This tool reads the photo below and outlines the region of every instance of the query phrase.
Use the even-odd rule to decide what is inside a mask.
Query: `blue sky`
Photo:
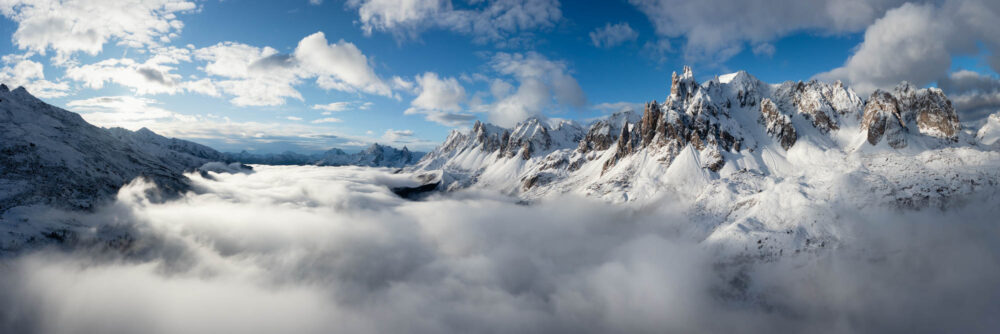
[[[690,64],[700,80],[742,69],[767,82],[816,79],[845,81],[863,95],[905,80],[927,86],[941,86],[971,120],[999,109],[1000,89],[997,79],[1000,8],[993,0],[959,0],[912,3],[905,1],[698,1],[659,0],[603,1],[510,0],[469,1],[459,0],[240,1],[128,0],[119,2],[76,0],[0,0],[0,52],[3,56],[0,81],[25,86],[46,101],[82,114],[87,120],[100,126],[147,127],[161,134],[192,140],[226,151],[316,151],[337,147],[352,151],[375,142],[429,151],[453,129],[464,129],[477,119],[507,126],[531,116],[583,121],[668,95],[670,73]]]

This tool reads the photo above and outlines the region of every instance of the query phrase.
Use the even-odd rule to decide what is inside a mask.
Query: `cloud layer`
[[[906,212],[839,208],[844,245],[762,261],[723,253],[700,242],[706,232],[672,200],[634,207],[612,205],[583,198],[561,197],[526,206],[499,195],[469,191],[419,202],[407,202],[390,193],[387,186],[414,185],[407,175],[372,169],[260,166],[254,174],[212,174],[212,180],[192,174],[197,190],[174,202],[154,203],[144,199],[148,184],[137,182],[121,190],[117,204],[87,216],[49,212],[32,219],[70,219],[77,224],[114,224],[93,230],[116,251],[80,243],[74,251],[44,250],[5,260],[0,282],[0,327],[4,332],[201,333],[224,331],[256,332],[445,333],[514,332],[987,332],[997,326],[1000,238],[993,199],[972,200],[953,212]]]

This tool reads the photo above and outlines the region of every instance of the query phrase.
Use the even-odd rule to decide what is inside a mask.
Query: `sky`
[[[0,56],[0,82],[25,88],[47,102],[82,114],[87,121],[103,127],[148,128],[163,135],[192,140],[223,151],[282,152],[317,152],[335,147],[354,152],[374,142],[430,151],[454,129],[467,129],[476,119],[508,127],[531,116],[583,122],[667,96],[671,73],[690,65],[700,81],[742,69],[770,84],[791,80],[842,80],[864,97],[876,89],[891,88],[904,79],[920,86],[940,87],[949,95],[963,120],[972,127],[1000,107],[1000,2],[988,0],[904,1],[890,0],[807,1],[795,0],[626,0],[590,1],[527,0],[303,0],[299,1],[83,0],[0,0]]]

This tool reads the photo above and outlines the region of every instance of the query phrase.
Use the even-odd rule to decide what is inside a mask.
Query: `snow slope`
[[[145,177],[156,183],[166,196],[188,189],[187,178],[182,174],[208,162],[222,159],[221,153],[201,145],[181,140],[165,138],[145,129],[134,132],[123,129],[103,129],[87,123],[77,114],[47,104],[31,95],[22,87],[12,91],[0,84],[0,178],[0,212],[22,205],[41,204],[67,208],[88,209],[113,197],[120,187],[138,177]]]
[[[891,91],[876,91],[865,101],[841,83],[806,82],[764,83],[742,71],[697,84],[689,68],[681,74],[673,73],[671,91],[663,102],[648,102],[642,115],[618,113],[584,127],[577,125],[552,125],[535,118],[508,129],[478,122],[469,132],[453,132],[444,143],[409,170],[438,176],[447,190],[478,188],[497,190],[528,200],[544,200],[560,194],[578,194],[636,206],[681,205],[704,228],[709,242],[722,239],[724,247],[755,248],[760,240],[760,252],[797,250],[820,245],[816,240],[837,240],[836,228],[845,208],[882,207],[919,210],[957,207],[970,196],[995,195],[1000,174],[1000,154],[986,145],[994,132],[990,127],[979,132],[981,143],[962,130],[957,115],[942,92],[936,89],[916,89],[905,82]],[[518,134],[533,133],[529,140]]]

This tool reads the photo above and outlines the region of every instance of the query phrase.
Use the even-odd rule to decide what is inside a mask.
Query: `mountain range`
[[[973,195],[1000,194],[1000,113],[991,116],[979,130],[963,126],[949,99],[937,88],[918,89],[904,82],[891,90],[876,90],[865,99],[841,83],[805,82],[765,83],[742,71],[697,83],[689,67],[671,77],[671,88],[662,102],[646,102],[643,112],[621,111],[583,125],[577,122],[532,117],[509,129],[478,121],[467,131],[454,130],[440,146],[426,154],[376,144],[354,155],[335,149],[316,155],[225,153],[192,142],[160,136],[149,130],[104,129],[87,123],[79,115],[41,102],[21,87],[12,91],[0,85],[0,211],[23,205],[44,204],[62,208],[89,209],[114,197],[119,187],[140,176],[158,184],[158,199],[189,190],[185,171],[241,170],[242,163],[261,164],[355,165],[400,167],[424,186],[392,190],[409,198],[419,192],[482,189],[501,192],[531,203],[566,194],[592,197],[615,203],[672,203],[680,206],[710,232],[710,240],[728,240],[725,247],[749,247],[756,240],[761,251],[816,247],[815,240],[836,240],[833,230],[844,211],[835,207],[885,207],[914,210],[958,207]],[[810,217],[812,224],[801,224],[802,217]]]
[[[690,69],[686,67],[681,74],[672,74],[670,91],[662,103],[654,101],[647,103],[642,113],[622,111],[584,126],[572,121],[553,122],[533,117],[509,129],[478,122],[467,132],[453,131],[444,143],[411,168],[416,171],[437,172],[445,188],[488,187],[526,198],[539,198],[552,193],[576,193],[619,201],[653,198],[670,185],[681,182],[702,183],[749,174],[778,178],[817,165],[829,168],[849,158],[867,159],[874,156],[918,156],[925,153],[946,156],[958,149],[989,151],[996,146],[999,115],[994,115],[980,131],[964,129],[951,103],[941,90],[934,88],[918,89],[904,82],[890,91],[877,90],[865,100],[840,82],[827,83],[815,81],[767,84],[742,71],[698,83]]]
[[[146,128],[133,131],[121,128],[106,129],[89,124],[78,114],[48,104],[35,97],[22,87],[12,90],[0,83],[0,213],[17,206],[40,204],[63,208],[88,210],[114,197],[119,188],[136,178],[143,177],[155,183],[160,191],[155,197],[169,197],[191,189],[184,172],[200,169],[215,169],[220,166],[240,169],[240,163],[255,164],[301,164],[331,166],[358,165],[377,167],[401,167],[420,158],[422,153],[375,144],[360,152],[352,154],[336,149],[315,155],[288,154],[282,155],[268,155],[243,153],[223,153],[209,147],[189,141],[161,136]]]

